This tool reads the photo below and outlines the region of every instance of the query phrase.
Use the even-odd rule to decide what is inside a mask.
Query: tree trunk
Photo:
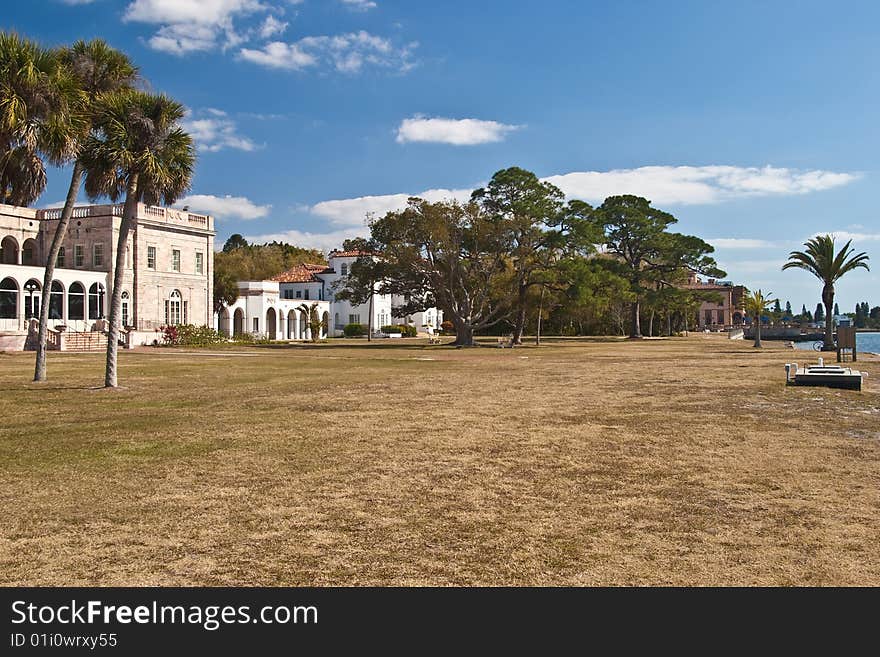
[[[834,295],[835,293],[833,285],[827,284],[823,287],[822,298],[826,313],[825,328],[825,334],[822,351],[836,351],[833,333],[833,326],[834,318],[833,313]]]
[[[631,303],[632,308],[631,313],[631,329],[629,337],[634,339],[642,337],[640,326],[640,304],[638,300]]]
[[[649,337],[653,337],[654,320],[655,314],[655,312],[652,308],[649,321]]]
[[[105,388],[117,388],[117,364],[118,342],[121,319],[121,297],[123,289],[126,255],[127,240],[132,226],[136,219],[138,196],[138,173],[132,173],[128,181],[125,200],[119,234],[117,242],[113,285],[110,306],[108,339],[106,357],[105,382]]]
[[[546,288],[542,287],[539,305],[539,310],[537,320],[536,346],[540,346],[542,317],[543,303]]]
[[[753,347],[758,348],[762,348],[761,337],[761,319],[760,314],[755,317],[755,341]]]
[[[372,339],[372,326],[374,305],[374,285],[371,280],[371,290],[369,300],[368,334],[367,337],[369,343]]]
[[[475,346],[473,332],[473,328],[470,323],[465,322],[461,320],[453,320],[456,330],[456,339],[453,344],[456,346]]]
[[[527,287],[520,284],[518,294],[518,310],[512,338],[511,345],[521,345],[523,336],[527,313],[526,302]]]
[[[57,258],[66,233],[81,183],[83,168],[78,159],[74,165],[70,185],[63,209],[47,256],[41,298],[34,382],[45,381],[47,377],[47,344],[49,313],[51,298],[51,289]]]

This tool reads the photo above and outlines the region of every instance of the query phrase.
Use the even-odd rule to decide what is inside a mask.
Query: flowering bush
[[[168,346],[205,346],[223,343],[227,341],[227,337],[215,330],[207,326],[185,325],[168,325],[161,328],[164,344]]]

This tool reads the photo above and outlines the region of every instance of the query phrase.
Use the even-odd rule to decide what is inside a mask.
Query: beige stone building
[[[745,288],[741,285],[735,285],[731,282],[712,279],[704,282],[692,273],[687,284],[681,287],[694,291],[711,293],[715,298],[710,301],[704,301],[697,312],[695,319],[695,325],[701,329],[720,330],[734,326],[743,326],[745,315],[743,307]]]
[[[171,324],[213,325],[212,293],[214,230],[212,217],[186,211],[139,204],[136,223],[126,248],[122,319],[128,342],[132,345],[151,343],[159,326]],[[117,243],[122,211],[122,205],[88,205],[75,208],[58,259],[50,306],[50,327],[65,332],[92,332],[101,329],[107,311],[106,304],[114,276]],[[61,211],[57,209],[38,210],[0,205],[0,348],[23,348],[33,328],[33,318],[38,316],[44,264]]]

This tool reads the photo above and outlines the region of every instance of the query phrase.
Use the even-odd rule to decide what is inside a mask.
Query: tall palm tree
[[[761,320],[765,312],[769,312],[770,306],[776,301],[770,298],[771,293],[764,295],[761,288],[754,292],[747,290],[743,301],[745,310],[755,323],[755,341],[753,346],[756,348],[762,348],[761,337]]]
[[[70,131],[73,107],[77,97],[76,85],[59,61],[57,54],[13,33],[0,32],[0,202],[23,206],[31,205],[40,195],[46,186],[44,158],[54,165],[62,165],[75,146]]]
[[[96,39],[89,42],[79,40],[69,48],[60,49],[57,54],[59,61],[80,90],[80,101],[76,107],[76,119],[71,126],[72,137],[75,141],[75,151],[73,155],[73,170],[64,206],[56,228],[46,261],[41,301],[34,381],[44,381],[46,377],[46,359],[50,292],[57,258],[65,236],[82,181],[84,165],[81,155],[82,149],[91,132],[95,129],[100,107],[108,95],[130,87],[137,78],[137,69],[125,54],[112,48],[104,40]]]
[[[122,295],[128,237],[136,221],[138,203],[156,204],[160,202],[170,205],[190,188],[195,160],[193,138],[179,127],[179,122],[184,116],[184,106],[166,96],[131,90],[106,97],[96,121],[97,133],[88,139],[82,155],[85,172],[85,189],[91,199],[107,195],[113,201],[125,198],[117,244],[109,318],[109,329],[104,387],[117,387],[117,357]]]
[[[790,253],[788,262],[783,265],[782,270],[796,268],[805,270],[811,273],[823,282],[822,301],[825,307],[825,335],[822,351],[835,351],[833,335],[833,313],[835,289],[834,284],[845,274],[857,268],[869,269],[867,262],[869,258],[865,252],[854,254],[850,240],[836,253],[833,235],[819,235],[808,240],[805,244],[805,251],[794,251]]]

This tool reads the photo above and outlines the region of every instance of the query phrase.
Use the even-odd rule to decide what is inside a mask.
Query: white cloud
[[[619,194],[634,194],[646,197],[659,206],[681,204],[710,204],[751,196],[802,194],[847,184],[857,179],[857,174],[814,171],[801,172],[796,170],[765,167],[760,169],[727,166],[697,167],[644,167],[636,169],[601,172],[579,172],[547,177],[543,179],[560,187],[566,196],[600,203],[608,196]],[[404,207],[409,196],[417,196],[433,202],[451,198],[466,202],[472,189],[434,189],[415,194],[402,193],[323,201],[311,207],[311,212],[340,225],[353,225],[363,222],[366,213],[373,213],[378,216]],[[728,248],[734,248],[732,238],[726,238]],[[758,248],[753,245],[741,248]]]
[[[502,141],[509,132],[518,130],[521,126],[511,125],[489,120],[481,120],[472,118],[462,119],[454,119],[437,117],[431,118],[417,115],[403,120],[398,128],[396,141],[400,143],[417,142],[424,142],[443,143],[455,145],[472,145],[497,142]]]
[[[717,248],[730,249],[745,249],[772,248],[778,246],[770,241],[761,239],[743,238],[706,238],[706,241]]]
[[[259,29],[259,36],[262,38],[267,39],[277,34],[282,34],[288,26],[288,23],[281,21],[270,15],[265,20]]]
[[[558,187],[569,197],[578,198],[597,203],[612,195],[635,194],[649,199],[656,205],[710,204],[743,197],[801,194],[824,190],[848,184],[858,179],[859,174],[771,167],[703,166],[647,166],[634,169],[576,172],[544,178]]]
[[[880,241],[880,233],[870,233],[841,231],[833,231],[830,233],[836,242],[844,243],[850,240],[852,240],[854,247],[858,242],[873,241]],[[828,234],[827,232],[813,234],[811,237]]]
[[[344,240],[356,237],[367,237],[369,231],[364,227],[346,229],[324,233],[316,233],[294,229],[276,233],[252,236],[245,236],[249,243],[262,243],[276,241],[289,243],[305,248],[312,248],[327,252],[335,248],[340,248]]]
[[[59,0],[64,4],[76,6],[77,5],[83,5],[92,3],[95,0]]]
[[[191,23],[213,25],[222,25],[235,16],[269,9],[266,5],[256,0],[135,0],[128,5],[123,16],[123,20],[159,24],[182,24]]]
[[[417,44],[412,43],[396,48],[390,40],[362,31],[329,36],[308,36],[291,43],[277,41],[271,42],[258,49],[242,48],[239,53],[240,58],[266,67],[291,70],[299,70],[323,64],[341,72],[356,73],[366,66],[374,66],[380,68],[389,68],[406,71],[413,67],[412,54]]]
[[[783,257],[777,259],[737,260],[730,263],[719,262],[719,267],[730,275],[734,271],[736,276],[740,276],[744,274],[764,274],[772,272],[780,272],[785,260]]]
[[[425,191],[419,194],[399,194],[376,196],[367,196],[349,199],[324,201],[312,206],[310,212],[338,225],[363,225],[368,214],[380,217],[389,212],[399,210],[405,207],[410,196],[417,196],[431,202],[437,202],[443,200],[452,200],[465,201],[469,199],[472,189],[434,189]]]
[[[377,3],[371,0],[341,0],[344,6],[356,11],[367,11],[377,7]]]
[[[228,148],[250,152],[255,150],[259,147],[250,139],[238,134],[235,122],[227,116],[225,112],[212,108],[208,108],[194,113],[190,112],[181,123],[182,128],[190,133],[195,141],[197,146],[204,151],[213,152]]]
[[[219,219],[232,219],[251,220],[265,217],[271,209],[272,205],[258,205],[245,197],[205,195],[197,194],[187,196],[178,200],[176,207],[188,206],[191,211],[208,213]]]
[[[220,44],[224,48],[236,47],[249,38],[249,32],[241,33],[235,29],[234,20],[257,12],[268,12],[271,7],[256,0],[134,0],[127,7],[123,16],[123,21],[156,24],[161,26],[147,42],[152,49],[182,56],[191,52],[212,50]]]

